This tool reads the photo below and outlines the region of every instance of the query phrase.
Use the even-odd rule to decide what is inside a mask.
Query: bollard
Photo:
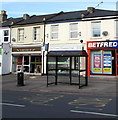
[[[23,72],[19,72],[17,75],[17,86],[24,86],[24,73]]]

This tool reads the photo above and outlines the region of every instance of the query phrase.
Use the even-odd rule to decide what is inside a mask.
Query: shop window
[[[41,57],[37,56],[20,56],[16,57],[17,56],[13,57],[13,68],[12,66],[13,70],[11,71],[16,72],[21,72],[22,71],[26,73],[41,73],[41,69],[42,71],[41,67],[42,69]]]
[[[70,38],[77,38],[78,36],[78,24],[76,23],[72,23],[74,24],[70,24]]]
[[[52,25],[51,28],[51,40],[58,39],[58,27],[60,26],[56,25]]]
[[[93,22],[92,25],[92,37],[100,37],[101,35],[101,22]]]
[[[34,27],[34,32],[33,30],[34,33],[33,34],[34,38],[33,39],[34,41],[38,41],[39,40],[40,32],[40,27]]]
[[[23,42],[24,40],[24,29],[18,29],[18,42]]]
[[[3,40],[4,42],[8,42],[9,40],[9,30],[4,30],[3,33]]]
[[[114,51],[108,50],[92,50],[91,53],[91,74],[99,74],[104,75],[102,74],[106,75],[104,74],[108,75],[106,74],[111,75],[115,75],[116,74],[115,70],[116,72],[116,68],[113,66],[116,66],[115,57],[115,51],[113,50]]]
[[[23,68],[22,64],[23,66],[23,57],[21,56],[17,57],[14,57],[13,60],[13,71],[16,72],[22,72]]]

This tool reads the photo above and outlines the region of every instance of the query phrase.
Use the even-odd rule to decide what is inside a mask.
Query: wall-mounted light
[[[80,40],[81,43],[83,43],[83,40]]]

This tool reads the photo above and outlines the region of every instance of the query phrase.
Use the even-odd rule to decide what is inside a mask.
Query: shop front
[[[113,40],[109,41],[88,41],[87,43],[88,59],[88,67],[89,65],[88,70],[88,74],[89,76],[94,75],[98,75],[111,76],[109,75],[114,76],[118,76],[118,40]]]
[[[39,74],[37,73],[42,73],[42,63],[41,50],[41,46],[31,46],[33,45],[27,46],[28,45],[20,47],[16,46],[18,47],[13,47],[12,50],[12,72],[21,72],[21,71],[25,73],[31,73],[35,74],[33,73]]]

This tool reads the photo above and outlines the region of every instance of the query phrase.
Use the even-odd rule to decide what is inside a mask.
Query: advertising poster
[[[101,54],[94,54],[94,60],[93,71],[96,72],[101,72],[102,71],[101,64]]]
[[[103,70],[106,74],[107,72],[110,73],[112,72],[112,58],[111,54],[104,54],[104,66]]]

